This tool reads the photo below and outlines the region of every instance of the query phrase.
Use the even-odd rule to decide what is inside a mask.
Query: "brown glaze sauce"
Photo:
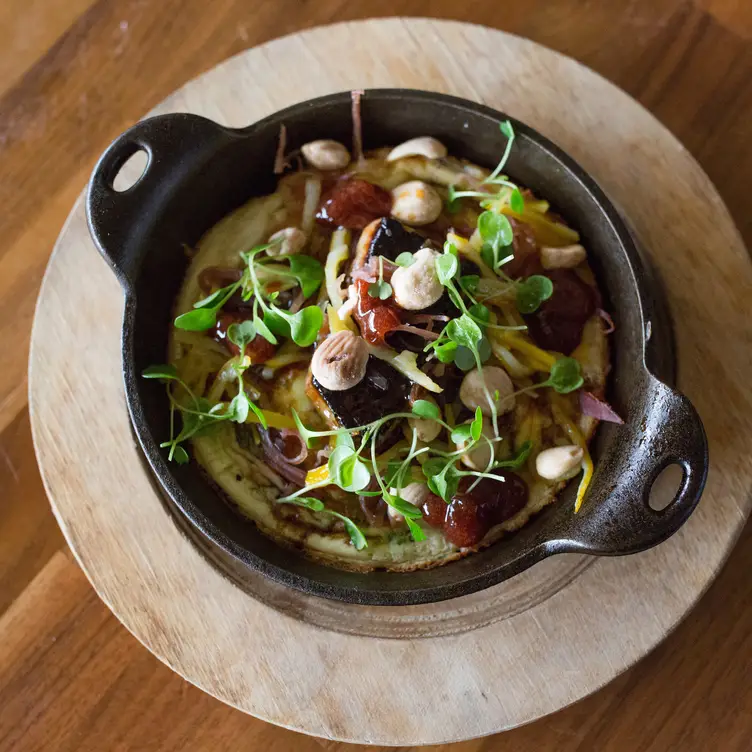
[[[549,270],[546,275],[553,283],[553,294],[535,313],[524,316],[530,336],[539,347],[568,355],[580,344],[585,323],[595,311],[596,301],[594,292],[574,271],[566,269]]]
[[[382,188],[359,178],[343,178],[336,183],[330,191],[326,193],[317,213],[316,217],[319,222],[329,226],[360,230],[364,229],[369,223],[381,217],[387,216],[391,213],[392,199],[391,194]]]
[[[362,335],[370,344],[386,346],[385,336],[402,324],[398,311],[398,307],[393,303],[391,298],[383,301],[368,294],[369,281],[359,278],[355,283],[358,294],[358,303],[353,314],[359,326]]]
[[[448,504],[431,493],[422,506],[423,516],[427,523],[433,527],[442,529],[445,537],[449,542],[460,547],[469,547],[479,544],[491,528],[511,518],[524,508],[528,498],[528,489],[524,480],[513,472],[496,470],[495,474],[502,480],[498,481],[486,478],[482,479],[472,491],[468,490],[475,480],[470,477],[463,478],[457,492]]]

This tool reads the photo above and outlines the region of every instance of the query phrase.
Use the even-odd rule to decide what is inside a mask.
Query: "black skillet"
[[[351,143],[350,94],[338,93],[295,105],[239,131],[194,115],[178,114],[149,118],[124,133],[107,149],[94,170],[87,196],[88,221],[95,243],[121,282],[125,293],[122,346],[125,393],[136,436],[164,494],[207,540],[250,569],[311,594],[362,604],[405,605],[437,601],[473,592],[505,580],[550,555],[567,552],[607,555],[633,554],[664,541],[684,523],[699,501],[708,467],[707,443],[701,421],[689,401],[665,383],[675,379],[671,332],[628,228],[596,183],[566,154],[526,125],[512,121],[518,137],[507,167],[513,178],[547,199],[581,234],[617,327],[611,338],[613,367],[608,398],[627,423],[623,426],[601,424],[593,444],[596,472],[581,512],[572,514],[574,484],[519,532],[481,552],[448,566],[411,573],[352,573],[317,564],[271,541],[238,514],[192,462],[181,467],[168,462],[157,444],[168,435],[168,407],[163,386],[139,375],[148,364],[164,362],[173,307],[187,264],[183,244],[191,246],[223,216],[253,196],[274,191],[273,164],[280,124],[287,126],[288,150],[319,137]],[[450,153],[490,167],[496,163],[503,145],[497,123],[508,116],[481,105],[439,94],[405,90],[368,90],[362,100],[364,147],[393,145],[415,136],[433,135],[446,144]],[[653,480],[671,463],[681,466],[684,477],[674,500],[660,512],[647,503]],[[121,193],[112,188],[114,178],[127,159],[141,149],[148,154],[148,165],[136,184]]]

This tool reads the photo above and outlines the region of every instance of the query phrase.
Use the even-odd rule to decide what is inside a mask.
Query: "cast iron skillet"
[[[518,136],[508,166],[509,175],[550,201],[581,234],[618,329],[611,339],[613,364],[608,397],[626,421],[625,426],[601,425],[593,445],[597,470],[581,512],[572,512],[573,485],[520,531],[484,551],[443,567],[410,573],[351,573],[318,564],[274,543],[236,513],[194,462],[180,466],[167,462],[157,444],[168,436],[168,406],[163,386],[139,377],[146,365],[164,361],[176,297],[187,266],[184,243],[192,247],[213,224],[249,198],[274,191],[273,161],[281,122],[287,126],[289,150],[319,137],[351,143],[350,94],[341,92],[295,105],[241,130],[230,129],[195,115],[177,114],[149,118],[127,131],[108,148],[94,170],[87,196],[88,222],[96,245],[117,276],[125,292],[122,345],[125,391],[132,422],[143,452],[166,496],[204,536],[251,569],[311,594],[358,603],[381,605],[407,605],[441,600],[473,592],[505,580],[550,555],[567,552],[614,556],[640,551],[664,541],[684,523],[700,499],[707,472],[707,444],[701,421],[689,401],[663,382],[673,380],[672,340],[629,230],[599,187],[571,158],[531,128],[512,120]],[[492,168],[503,146],[497,123],[508,116],[481,105],[439,94],[406,90],[369,90],[361,101],[365,148],[394,144],[428,133],[443,141],[451,153]],[[660,513],[647,505],[651,485],[662,469],[675,462],[681,466],[684,478],[674,501]],[[141,149],[148,154],[148,165],[136,184],[121,193],[114,190],[112,181],[127,159]]]

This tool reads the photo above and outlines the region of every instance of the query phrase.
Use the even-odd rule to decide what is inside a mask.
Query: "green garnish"
[[[251,322],[255,332],[273,344],[278,344],[277,335],[291,338],[298,346],[307,347],[314,342],[323,322],[323,312],[316,306],[305,307],[295,313],[291,313],[275,305],[274,301],[278,298],[278,292],[267,293],[258,276],[263,273],[266,284],[274,280],[283,282],[293,280],[301,289],[303,296],[307,298],[314,294],[324,280],[324,270],[319,262],[309,256],[295,255],[280,258],[288,263],[287,267],[278,263],[280,259],[256,259],[259,254],[268,249],[269,245],[261,245],[240,254],[246,266],[239,280],[233,284],[216,291],[194,305],[194,309],[177,317],[174,324],[177,328],[192,331],[205,331],[216,325],[219,311],[235,293],[240,292],[245,302],[254,299],[253,312]]]
[[[367,292],[369,296],[383,300],[388,299],[392,294],[392,288],[390,284],[384,281],[383,276],[383,256],[378,256],[379,276],[377,281],[369,285]]]
[[[406,251],[399,254],[396,258],[394,263],[402,267],[408,267],[412,265],[415,261],[414,256],[411,252]]]
[[[336,518],[342,521],[350,537],[352,543],[358,551],[368,546],[365,536],[356,524],[350,518],[335,511],[326,509],[324,503],[320,500],[314,497],[297,497],[290,499],[284,500],[283,503],[288,503],[308,509],[315,512],[324,513]]]
[[[553,284],[549,278],[541,275],[533,275],[517,283],[516,292],[516,302],[518,310],[523,314],[530,314],[536,311],[543,302],[551,297],[553,293]]]

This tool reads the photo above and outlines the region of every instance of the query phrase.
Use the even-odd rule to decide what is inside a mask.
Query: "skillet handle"
[[[195,163],[203,153],[209,154],[217,148],[217,141],[227,138],[228,130],[208,119],[187,113],[177,113],[152,117],[141,121],[119,136],[107,149],[96,164],[88,185],[86,204],[88,227],[99,251],[115,273],[126,292],[132,290],[141,259],[137,238],[149,206],[157,205],[176,183],[184,165]],[[127,189],[118,192],[113,186],[113,181],[127,160],[141,149],[147,154],[147,163],[140,177]]]
[[[700,417],[691,403],[685,396],[651,376],[646,405],[649,414],[643,431],[636,432],[630,451],[622,454],[628,458],[623,466],[603,469],[616,483],[593,483],[593,493],[587,494],[580,512],[569,518],[569,536],[565,530],[549,543],[556,552],[573,552],[603,555],[623,555],[647,549],[665,540],[678,530],[697,506],[705,484],[708,468],[708,449],[706,436]],[[684,471],[681,484],[673,500],[663,510],[655,510],[649,504],[650,491],[655,480],[664,468],[677,463]]]

